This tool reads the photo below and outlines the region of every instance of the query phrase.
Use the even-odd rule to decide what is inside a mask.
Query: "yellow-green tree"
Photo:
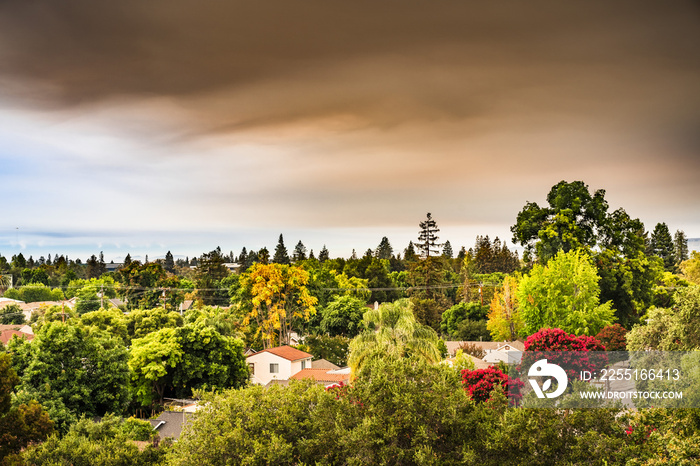
[[[310,294],[307,287],[309,280],[309,273],[300,267],[275,263],[269,264],[262,264],[258,263],[249,269],[248,273],[242,277],[241,283],[251,297],[252,308],[243,321],[245,326],[253,322],[257,325],[256,336],[260,336],[265,349],[278,345],[289,344],[293,324],[308,321],[316,312],[317,299]]]
[[[490,311],[488,315],[487,328],[490,332],[494,341],[511,341],[516,339],[524,329],[525,325],[517,300],[518,278],[514,276],[508,276],[504,278],[503,288],[495,293],[491,302]]]

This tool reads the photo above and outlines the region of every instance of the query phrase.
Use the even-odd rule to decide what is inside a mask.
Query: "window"
[[[302,370],[306,368],[306,364],[307,364],[306,360],[302,360],[301,364],[301,368]]]
[[[253,363],[248,363],[248,366],[250,374],[253,375],[255,374],[255,364]]]
[[[277,363],[270,363],[270,373],[279,373],[279,364]]]

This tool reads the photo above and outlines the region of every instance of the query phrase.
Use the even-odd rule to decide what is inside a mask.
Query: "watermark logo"
[[[530,368],[528,372],[529,382],[538,398],[555,398],[563,394],[567,387],[568,383],[568,378],[566,372],[559,366],[555,364],[547,363],[547,359],[541,359],[534,363]],[[544,393],[551,388],[553,377],[557,382],[557,386],[556,390],[550,393]],[[551,377],[544,381],[541,388],[537,379],[533,379],[530,377]]]

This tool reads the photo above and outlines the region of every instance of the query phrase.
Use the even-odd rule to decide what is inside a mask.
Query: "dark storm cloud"
[[[137,99],[161,96],[173,98],[187,111],[194,128],[225,132],[260,126],[276,126],[309,119],[354,117],[349,126],[392,125],[413,119],[458,120],[509,112],[520,113],[593,114],[613,96],[630,101],[666,86],[688,87],[682,76],[698,73],[700,37],[696,4],[649,2],[454,2],[202,1],[136,1],[102,2],[76,0],[57,2],[5,1],[0,8],[0,76],[5,96],[20,104],[62,109],[127,97]],[[690,98],[697,104],[697,93]]]

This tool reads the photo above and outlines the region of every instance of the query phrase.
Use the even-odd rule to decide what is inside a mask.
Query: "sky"
[[[299,240],[317,253],[326,244],[332,258],[376,247],[385,235],[398,253],[418,236],[418,224],[430,212],[453,249],[473,246],[477,234],[511,241],[510,227],[527,201],[545,204],[546,193],[559,181],[584,181],[592,190],[605,189],[611,211],[621,207],[652,230],[658,221],[700,239],[700,4],[691,1],[491,2],[461,1],[239,1],[123,0],[119,2],[6,0],[0,3],[0,220],[0,254],[89,256],[104,251],[105,259],[118,261],[129,252],[133,257],[196,256],[220,246],[224,252],[274,247],[281,233],[290,252]]]

